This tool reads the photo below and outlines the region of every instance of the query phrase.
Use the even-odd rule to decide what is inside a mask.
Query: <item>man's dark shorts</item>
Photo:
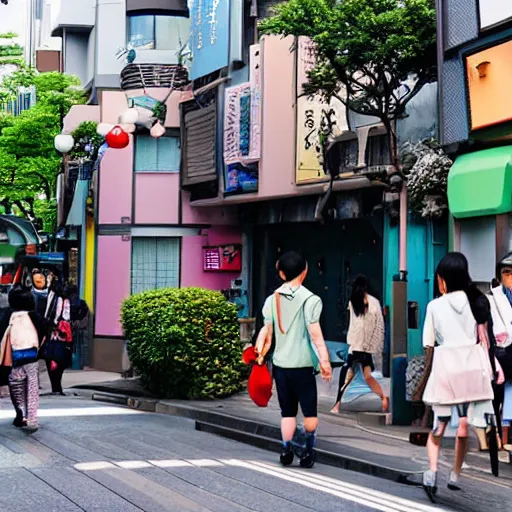
[[[284,368],[273,366],[273,375],[275,380],[281,412],[282,418],[296,417],[298,413],[299,403],[303,414],[305,418],[317,417],[317,390],[315,373],[313,367],[303,368]]]

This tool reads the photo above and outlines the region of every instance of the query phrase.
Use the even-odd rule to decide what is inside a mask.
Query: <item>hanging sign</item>
[[[228,245],[203,247],[203,270],[213,272],[240,272],[242,267],[241,250],[241,246],[235,244],[233,245]]]
[[[314,43],[308,37],[299,37],[297,54],[297,120],[296,143],[297,165],[296,183],[302,183],[324,179],[325,175],[321,164],[322,148],[319,136],[319,130],[328,114],[332,113],[340,132],[348,131],[345,106],[338,100],[334,98],[327,104],[320,95],[309,96],[305,95],[303,87],[308,82],[308,72],[315,68],[316,56]]]

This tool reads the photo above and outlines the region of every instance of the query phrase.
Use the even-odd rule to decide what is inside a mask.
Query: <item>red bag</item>
[[[252,365],[251,371],[248,382],[248,391],[249,395],[255,404],[260,407],[266,407],[268,404],[272,395],[272,377],[266,365],[261,365],[255,364],[257,359],[257,355],[253,347],[250,347],[244,351],[243,358],[243,363]]]

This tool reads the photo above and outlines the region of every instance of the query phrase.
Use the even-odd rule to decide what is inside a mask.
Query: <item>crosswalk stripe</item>
[[[242,467],[280,478],[283,480],[298,484],[316,490],[362,505],[373,508],[382,512],[408,512],[412,510],[417,511],[439,511],[443,509],[432,507],[423,508],[421,504],[411,501],[409,502],[408,507],[397,506],[394,502],[396,496],[388,495],[384,495],[384,499],[369,495],[368,490],[364,488],[364,492],[359,492],[347,489],[339,490],[340,486],[336,488],[332,485],[327,486],[323,483],[314,482],[314,478],[310,478],[299,477],[297,474],[287,470],[283,470],[254,461],[242,461],[234,459],[227,461],[222,461],[231,466]]]
[[[153,467],[151,463],[146,461],[119,461],[121,462],[116,462],[114,463],[115,465],[124,469],[140,469]]]
[[[250,463],[258,466],[287,474],[292,474],[299,478],[304,479],[313,483],[318,483],[335,490],[342,490],[366,497],[371,496],[372,499],[383,500],[386,504],[391,498],[393,501],[393,506],[398,510],[404,512],[409,512],[413,505],[415,512],[429,512],[438,511],[441,509],[402,498],[369,488],[352,484],[316,473],[306,473],[293,468],[285,469],[260,462],[250,461]]]
[[[225,465],[221,462],[217,460],[205,459],[196,459],[194,460],[186,460],[186,462],[188,462],[194,466],[199,467],[217,467]]]
[[[163,468],[171,468],[188,467],[192,467],[192,463],[182,460],[149,460],[148,462],[154,466],[156,467]]]

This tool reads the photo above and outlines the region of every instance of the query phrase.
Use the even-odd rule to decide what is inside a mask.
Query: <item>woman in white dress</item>
[[[436,418],[434,428],[429,437],[427,445],[430,469],[423,474],[423,486],[430,499],[434,502],[437,489],[437,471],[442,437],[453,415],[459,418],[454,462],[447,488],[459,491],[459,479],[468,444],[468,425],[485,429],[493,420],[494,413],[492,401],[493,393],[491,381],[493,377],[488,351],[488,346],[485,340],[479,340],[479,333],[483,333],[490,314],[490,307],[486,297],[472,283],[469,275],[467,259],[460,253],[449,253],[440,262],[436,271],[438,285],[441,296],[428,304],[423,335],[423,344],[427,353],[427,360],[432,361],[432,367],[423,397],[425,403],[432,406]]]

